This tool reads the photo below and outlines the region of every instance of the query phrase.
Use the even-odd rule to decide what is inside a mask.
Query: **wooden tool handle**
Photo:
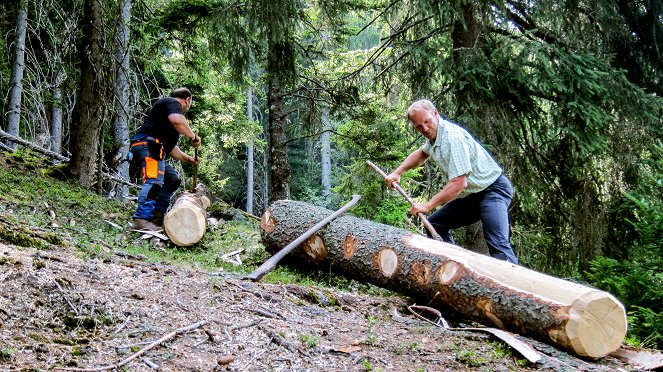
[[[419,212],[417,216],[422,222],[433,238],[434,239],[439,241],[443,241],[441,237],[430,223],[424,213]],[[409,202],[412,207],[415,203],[411,198],[402,188],[398,183],[392,181],[392,186]],[[387,174],[383,171],[376,165],[370,161],[366,159],[366,163],[377,172],[386,180]]]
[[[198,181],[198,163],[197,165],[198,159],[198,148],[194,148],[194,160],[196,163],[195,162],[194,167],[193,184],[191,190],[192,193],[195,193]]]

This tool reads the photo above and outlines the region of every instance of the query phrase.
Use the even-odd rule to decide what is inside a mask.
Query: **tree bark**
[[[16,29],[15,48],[15,56],[11,75],[9,101],[9,108],[7,112],[7,123],[6,132],[11,135],[19,137],[21,110],[21,103],[23,88],[22,82],[23,80],[25,56],[25,45],[27,25],[27,0],[21,0],[19,3]],[[9,142],[7,145],[14,151],[17,146],[15,143]]]
[[[58,154],[61,152],[62,144],[63,113],[62,104],[63,106],[62,97],[62,84],[65,77],[65,73],[63,68],[60,68],[56,74],[53,89],[53,102],[51,105],[51,119],[50,142],[50,147],[53,152]]]
[[[331,194],[331,150],[330,139],[331,131],[333,126],[329,119],[329,107],[322,107],[322,116],[323,132],[320,139],[321,145],[321,171],[322,193],[324,198],[327,199]]]
[[[246,198],[246,212],[252,214],[253,214],[253,206],[254,184],[254,143],[252,138],[247,145],[247,175]],[[252,87],[249,86],[247,89],[247,118],[251,123],[254,120],[253,115],[253,96]]]
[[[482,323],[544,340],[583,356],[600,357],[618,349],[626,333],[626,317],[623,305],[608,293],[575,283],[566,281],[466,250],[460,247],[426,238],[408,231],[349,216],[344,216],[337,219],[309,239],[293,252],[298,262],[324,263],[339,273],[405,294],[432,306],[451,310]],[[295,201],[279,201],[272,204],[262,217],[263,241],[271,252],[278,251],[332,211]]]
[[[117,26],[116,47],[116,70],[115,93],[116,98],[115,105],[115,112],[116,116],[114,124],[113,148],[114,152],[111,164],[111,168],[117,175],[120,179],[129,180],[129,163],[124,160],[129,150],[129,98],[130,94],[129,77],[130,66],[129,59],[130,54],[129,50],[130,30],[129,25],[131,18],[131,0],[122,0],[121,4],[119,21]],[[115,195],[122,198],[128,194],[128,188],[123,185],[115,185]]]
[[[83,32],[84,38],[81,54],[82,63],[78,105],[74,117],[74,129],[76,134],[72,148],[71,167],[73,177],[78,180],[82,187],[90,188],[96,180],[98,148],[100,144],[99,137],[102,125],[102,112],[104,103],[103,84],[103,65],[101,45],[101,36],[102,24],[100,4],[97,0],[84,0]]]
[[[209,199],[201,192],[192,193],[190,192],[183,192],[175,201],[172,207],[164,217],[164,229],[170,240],[176,245],[181,247],[193,245],[201,239],[206,230],[206,214],[205,210],[209,205]]]
[[[277,42],[273,37],[269,37],[269,44],[268,67],[267,69],[268,81],[269,132],[270,160],[270,173],[271,201],[279,200],[290,199],[290,190],[291,172],[288,160],[288,156],[286,122],[286,116],[284,110],[284,95],[282,91],[281,78],[282,72],[277,70],[281,65],[281,58],[286,58],[289,51],[285,44]]]

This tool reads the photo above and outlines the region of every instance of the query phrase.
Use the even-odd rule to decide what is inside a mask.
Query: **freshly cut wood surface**
[[[175,201],[173,205],[164,218],[164,230],[173,243],[181,247],[193,245],[201,239],[206,230],[206,215],[205,210],[209,204],[209,199],[202,193],[183,192]]]
[[[332,222],[291,253],[312,263],[325,263],[341,274],[399,292],[441,309],[451,309],[469,318],[485,324],[547,341],[582,356],[601,357],[617,349],[623,340],[627,327],[625,310],[622,304],[609,293],[547,275],[513,264],[469,251],[460,247],[426,238],[408,231],[350,216],[342,216]],[[332,211],[300,202],[282,200],[271,205],[262,218],[263,241],[271,252],[278,251]]]

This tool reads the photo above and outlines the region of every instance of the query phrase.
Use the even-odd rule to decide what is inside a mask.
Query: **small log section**
[[[423,237],[405,230],[350,216],[341,216],[311,237],[290,254],[299,261],[329,265],[335,272],[405,294],[430,306],[451,310],[478,322],[542,340],[568,350],[580,356],[601,357],[617,349],[623,341],[627,328],[626,314],[623,305],[609,293],[547,275],[467,250],[457,246]],[[275,253],[332,211],[300,202],[283,200],[271,205],[261,219],[262,239],[268,250]]]
[[[164,229],[170,240],[176,245],[182,247],[193,245],[201,239],[206,230],[206,214],[205,209],[209,206],[210,202],[208,198],[201,192],[194,193],[186,191],[177,197],[173,205],[164,218]]]

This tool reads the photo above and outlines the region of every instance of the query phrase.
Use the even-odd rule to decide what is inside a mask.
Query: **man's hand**
[[[417,217],[419,213],[427,214],[432,208],[428,206],[428,202],[424,204],[414,204],[410,209],[410,213]]]
[[[202,141],[200,137],[194,134],[194,138],[189,138],[189,141],[191,145],[195,148],[198,148],[201,144]]]
[[[400,183],[401,176],[395,172],[390,174],[385,178],[386,183],[389,188],[393,188],[393,183]]]
[[[188,155],[186,161],[194,165],[198,165],[200,161],[200,159],[196,159],[195,157]]]

